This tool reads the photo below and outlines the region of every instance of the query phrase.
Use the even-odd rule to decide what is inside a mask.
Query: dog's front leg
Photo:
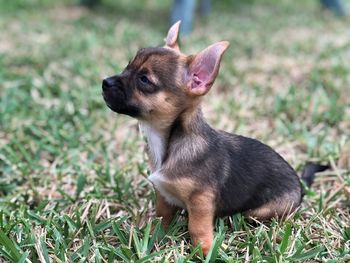
[[[177,210],[177,207],[167,203],[163,196],[158,192],[160,191],[155,190],[156,192],[156,216],[158,217],[162,217],[162,224],[165,229],[169,226]]]
[[[189,222],[188,226],[193,246],[196,246],[199,242],[200,244],[204,255],[207,255],[211,247],[213,240],[213,225],[215,210],[212,195],[206,194],[201,193],[192,197],[187,205],[187,207],[189,218]]]

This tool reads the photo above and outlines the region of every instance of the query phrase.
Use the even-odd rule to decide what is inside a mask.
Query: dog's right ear
[[[177,42],[178,37],[179,33],[179,30],[181,22],[180,20],[173,25],[171,27],[168,32],[167,36],[165,40],[166,44],[166,46],[170,48],[175,49],[178,51],[179,51],[179,46]]]

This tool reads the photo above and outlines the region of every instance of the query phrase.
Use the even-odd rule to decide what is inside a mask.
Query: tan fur
[[[177,101],[166,91],[161,91],[151,96],[145,96],[136,90],[133,95],[133,101],[139,105],[143,105],[143,107],[147,113],[144,114],[144,119],[160,130],[164,128],[169,126],[175,117],[178,112],[178,108],[176,107]]]
[[[189,230],[193,245],[195,246],[200,243],[204,254],[206,255],[210,249],[213,239],[213,222],[215,214],[215,208],[214,201],[215,195],[213,189],[202,189],[200,182],[196,182],[189,178],[182,178],[177,180],[173,180],[169,178],[163,185],[169,193],[171,193],[182,201],[189,215]],[[167,227],[170,223],[175,210],[174,206],[166,202],[162,195],[157,190],[157,202],[156,206],[157,216],[163,217],[163,226]]]
[[[189,221],[188,226],[193,245],[195,246],[200,243],[204,255],[207,255],[209,251],[213,241],[213,223],[215,214],[215,210],[214,201],[215,196],[213,192],[209,190],[193,194],[186,205],[189,217]]]
[[[253,217],[261,220],[265,220],[269,219],[273,217],[284,218],[294,211],[295,211],[298,206],[298,201],[300,198],[300,193],[295,192],[290,193],[286,194],[277,200],[274,200],[267,203],[260,207],[253,210],[246,211],[244,214],[247,216]]]
[[[174,94],[164,89],[162,91],[146,96],[139,91],[134,92],[132,101],[136,104],[140,105],[144,108],[146,113],[143,117],[144,119],[158,129],[161,130],[169,126],[179,113],[179,105],[193,105],[192,101],[185,96],[174,96]],[[162,56],[153,55],[153,56],[148,57],[146,61],[141,62],[140,60],[136,59],[130,64],[141,72],[144,71],[148,72],[146,76],[158,86],[159,82],[158,78],[154,72],[155,65],[159,66],[170,62]],[[175,82],[171,85],[178,86],[183,86],[183,77],[180,75],[175,77]],[[178,61],[180,65],[184,65],[186,60],[185,56],[179,56]],[[183,72],[180,69],[179,72]]]
[[[169,61],[168,58],[164,57],[165,56],[152,55],[141,65],[138,67],[140,72],[141,71],[146,71],[148,72],[147,76],[155,82],[155,84],[159,84],[158,79],[154,71],[155,71],[155,65],[159,67],[168,63],[174,63],[173,61]],[[181,66],[178,67],[186,67],[186,66],[188,62],[188,57],[185,55],[177,51],[173,52],[178,55],[176,63]],[[184,76],[180,74],[184,71],[183,70],[179,70],[179,74],[175,77],[174,83],[172,83],[172,85],[177,86],[183,86]],[[186,100],[188,98],[182,97]]]
[[[165,181],[164,185],[167,191],[180,199],[185,205],[190,201],[191,195],[191,194],[199,189],[200,189],[200,183],[196,182],[190,178],[172,179],[165,176],[164,177],[164,181]]]

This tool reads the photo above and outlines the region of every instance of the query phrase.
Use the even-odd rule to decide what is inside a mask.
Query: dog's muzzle
[[[102,81],[102,94],[105,101],[108,107],[113,111],[121,114],[125,114],[130,116],[135,117],[139,114],[140,109],[136,106],[131,104],[129,100],[130,100],[131,96],[127,92],[119,76],[118,75],[109,77]]]

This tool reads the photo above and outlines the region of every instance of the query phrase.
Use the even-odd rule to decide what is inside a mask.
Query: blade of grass
[[[0,229],[0,243],[9,254],[11,256],[11,260],[15,261],[13,262],[18,262],[20,259],[23,252],[18,249],[13,241]]]
[[[21,258],[19,259],[18,263],[24,263],[26,260],[29,254],[29,251],[26,251],[26,252],[22,254]]]
[[[286,223],[285,230],[285,232],[279,249],[281,254],[285,254],[284,253],[286,250],[288,246],[289,240],[290,237],[292,232],[292,228],[290,223]]]
[[[44,238],[40,238],[40,245],[42,252],[43,255],[46,263],[50,263],[50,260],[47,247],[45,243]]]
[[[292,256],[289,258],[287,259],[290,259],[294,261],[303,261],[311,259],[315,259],[320,252],[324,251],[324,247],[322,246],[317,246],[303,253],[297,253]]]

